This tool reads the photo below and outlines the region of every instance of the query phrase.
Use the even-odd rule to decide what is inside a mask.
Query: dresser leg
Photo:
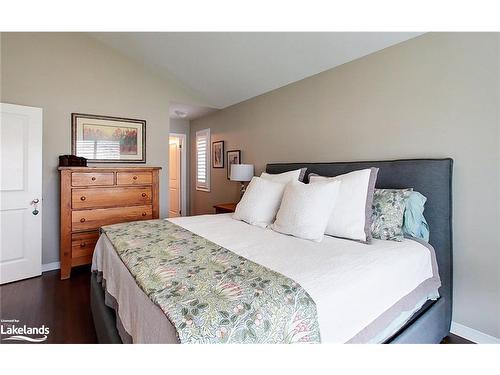
[[[69,279],[71,275],[71,265],[69,265],[61,264],[60,274],[61,272],[60,279],[62,280]]]

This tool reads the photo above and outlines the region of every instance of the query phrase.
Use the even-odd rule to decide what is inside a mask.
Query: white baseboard
[[[500,344],[500,338],[494,337],[474,329],[452,321],[451,326],[451,333],[461,337],[478,344]]]
[[[53,263],[42,264],[42,273],[54,270],[60,269],[60,262],[51,262]]]

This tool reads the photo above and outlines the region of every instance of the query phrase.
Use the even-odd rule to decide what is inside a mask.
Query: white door
[[[0,284],[41,275],[41,238],[42,210],[42,109],[17,105],[0,103],[0,163],[1,167],[0,184]]]
[[[169,217],[176,217],[180,216],[181,212],[181,179],[180,173],[181,169],[180,164],[181,159],[180,156],[181,148],[180,143],[180,139],[177,137],[170,137],[169,142]]]

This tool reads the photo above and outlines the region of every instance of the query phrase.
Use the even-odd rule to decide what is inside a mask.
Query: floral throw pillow
[[[406,201],[410,195],[412,189],[375,189],[372,207],[372,222],[371,227],[372,237],[377,239],[398,241],[402,241],[404,237],[403,232],[403,225],[405,205]]]

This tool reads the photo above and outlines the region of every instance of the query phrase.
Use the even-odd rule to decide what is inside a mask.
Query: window
[[[196,189],[203,191],[210,191],[210,129],[204,129],[196,132]]]

